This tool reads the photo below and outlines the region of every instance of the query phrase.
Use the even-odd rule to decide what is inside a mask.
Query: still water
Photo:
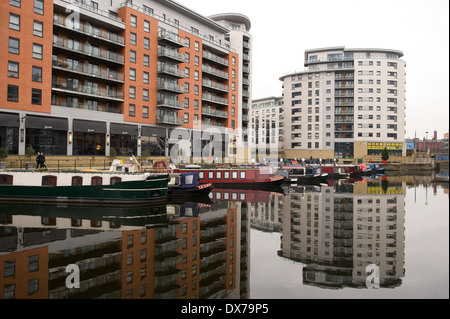
[[[353,299],[358,298],[449,299],[449,183],[433,183],[430,176],[402,176],[351,181],[329,181],[328,185],[287,187],[269,191],[216,189],[207,197],[187,203],[170,202],[166,205],[148,208],[59,207],[53,206],[0,204],[0,299],[68,299],[72,298],[153,299]]]

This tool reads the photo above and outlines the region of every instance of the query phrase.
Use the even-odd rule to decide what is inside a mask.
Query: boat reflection
[[[31,298],[70,299],[74,298],[153,299],[206,299],[210,298],[250,299],[250,228],[266,232],[276,232],[282,234],[278,256],[303,267],[303,284],[329,289],[348,287],[365,288],[367,275],[366,266],[373,264],[380,266],[380,286],[393,288],[400,285],[404,272],[404,228],[405,216],[404,199],[407,184],[394,180],[366,178],[358,181],[341,180],[328,184],[280,188],[275,190],[214,189],[209,196],[190,202],[174,201],[161,206],[134,208],[85,208],[81,206],[0,205],[0,298]],[[66,283],[69,273],[65,270],[68,265],[79,266],[80,289],[69,289]]]

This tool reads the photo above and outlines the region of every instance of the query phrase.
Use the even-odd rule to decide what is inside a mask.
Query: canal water
[[[121,299],[237,299],[248,300],[271,299],[449,299],[449,183],[434,183],[431,176],[380,176],[355,180],[329,181],[325,184],[284,187],[268,191],[256,190],[216,189],[207,198],[192,198],[191,202],[170,202],[166,205],[135,208],[125,207],[109,208],[95,207],[0,204],[0,299],[94,299],[98,298]]]

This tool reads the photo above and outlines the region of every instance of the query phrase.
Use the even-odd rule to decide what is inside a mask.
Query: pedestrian
[[[37,153],[36,162],[36,169],[39,169],[40,167],[41,153],[39,152]]]
[[[45,156],[43,152],[41,152],[41,156],[40,163],[41,168],[47,168],[45,164],[46,158],[45,160]]]

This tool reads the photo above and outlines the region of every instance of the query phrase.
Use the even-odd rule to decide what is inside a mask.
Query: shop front
[[[105,122],[90,121],[82,120],[73,120],[73,155],[88,156],[106,156],[106,142],[107,126]]]
[[[39,116],[27,115],[25,120],[26,134],[25,133],[26,138],[25,142],[27,147],[31,145],[35,152],[42,152],[46,155],[67,155],[68,124],[68,119],[62,118],[56,118]]]
[[[6,113],[0,112],[0,149],[4,149],[7,150],[8,154],[14,155],[18,155],[19,151],[19,129],[20,125],[19,114],[10,113]]]
[[[137,155],[137,151],[139,132],[137,125],[129,125],[123,124],[111,123],[110,132],[110,151],[115,150],[116,155],[120,156],[124,156]]]
[[[144,156],[166,156],[166,150],[167,132],[165,128],[147,127],[143,126],[141,130],[141,154]]]

